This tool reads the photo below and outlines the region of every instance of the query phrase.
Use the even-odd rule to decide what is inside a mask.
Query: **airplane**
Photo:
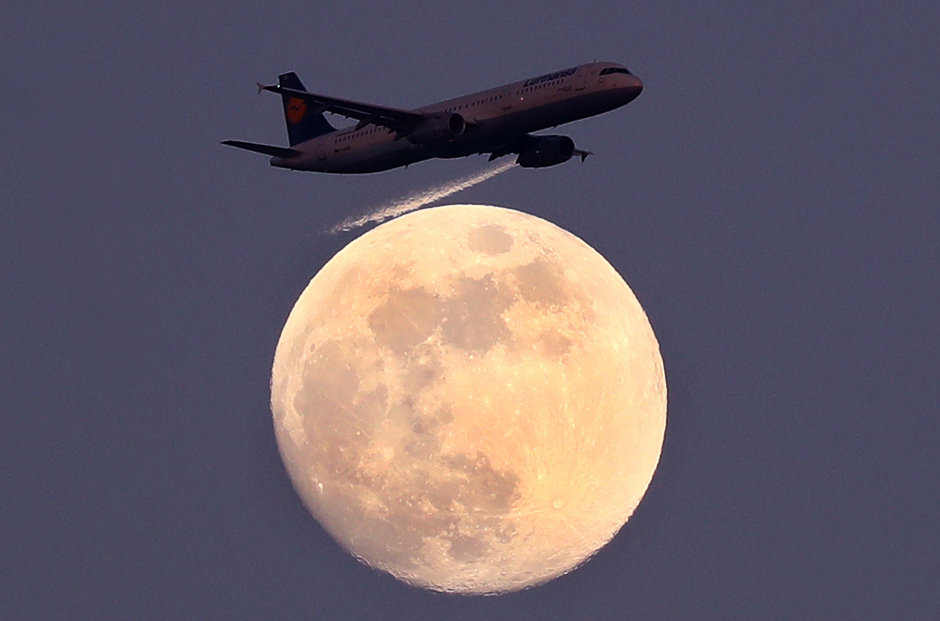
[[[433,158],[454,158],[487,153],[490,160],[516,153],[518,166],[529,168],[541,168],[561,164],[576,155],[583,161],[591,152],[577,149],[571,137],[560,135],[534,135],[537,131],[608,112],[633,101],[642,92],[643,82],[622,65],[606,62],[594,62],[573,67],[411,110],[381,106],[310,93],[294,72],[281,74],[276,85],[257,84],[259,93],[266,91],[281,94],[290,147],[284,147],[227,139],[222,144],[268,155],[272,166],[295,170],[345,174],[371,173],[388,170]],[[324,117],[325,112],[356,120],[354,125],[337,129]]]

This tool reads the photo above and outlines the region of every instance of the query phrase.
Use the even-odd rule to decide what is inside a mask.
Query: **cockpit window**
[[[601,70],[599,75],[602,76],[610,74],[616,74],[618,73],[631,75],[630,71],[625,68],[615,67],[609,67]]]

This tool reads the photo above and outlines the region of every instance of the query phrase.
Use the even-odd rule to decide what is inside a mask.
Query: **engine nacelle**
[[[451,113],[431,117],[423,121],[412,131],[406,137],[414,144],[425,144],[446,141],[462,135],[466,128],[466,124],[463,116],[457,113]]]
[[[558,135],[536,137],[523,148],[517,159],[517,165],[528,168],[535,168],[553,166],[568,161],[573,155],[575,148],[574,142],[570,137]]]

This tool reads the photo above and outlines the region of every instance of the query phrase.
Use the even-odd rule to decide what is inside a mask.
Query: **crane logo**
[[[297,97],[293,97],[288,100],[286,108],[286,113],[287,119],[291,124],[295,125],[301,122],[304,118],[307,111],[307,105],[305,101]]]

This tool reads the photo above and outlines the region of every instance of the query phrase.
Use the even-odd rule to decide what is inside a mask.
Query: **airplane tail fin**
[[[284,94],[282,97],[290,147],[335,130],[326,119],[322,112],[317,112],[308,109],[308,103],[302,99]],[[299,78],[293,71],[279,75],[278,82],[280,86],[294,90],[306,90]]]

